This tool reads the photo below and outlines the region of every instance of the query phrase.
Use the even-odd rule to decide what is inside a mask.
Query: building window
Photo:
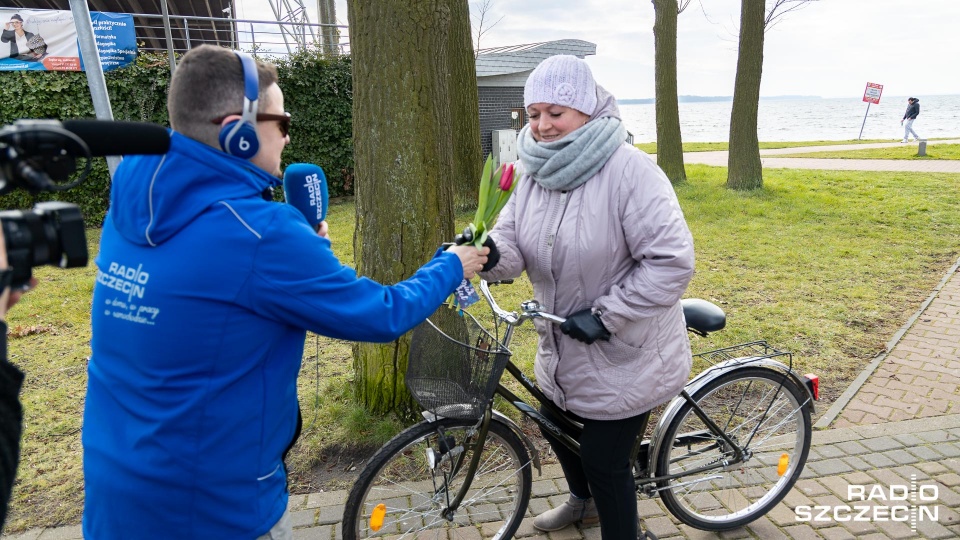
[[[517,130],[521,129],[525,122],[525,112],[523,108],[512,108],[511,111],[511,128]]]

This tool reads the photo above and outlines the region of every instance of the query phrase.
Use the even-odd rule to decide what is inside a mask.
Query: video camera
[[[84,181],[91,170],[91,158],[97,156],[132,154],[164,154],[169,148],[169,133],[161,126],[146,123],[87,120],[70,120],[62,123],[56,120],[19,120],[0,129],[0,196],[20,186],[33,194],[68,190]],[[67,268],[87,266],[88,256],[85,228],[79,205],[58,201],[36,203],[32,210],[0,210],[0,222],[5,240],[8,264],[13,269],[11,287],[22,287],[30,281],[33,267],[47,264]],[[70,177],[77,170],[76,157],[84,158],[85,166],[77,178],[70,182]]]

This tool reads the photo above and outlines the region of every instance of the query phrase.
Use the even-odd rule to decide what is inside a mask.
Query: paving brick
[[[779,526],[785,526],[792,525],[797,523],[797,515],[794,510],[798,505],[790,503],[781,502],[774,506],[766,515],[771,521]],[[813,502],[803,503],[808,506],[812,506]]]
[[[953,442],[942,442],[931,445],[932,449],[945,456],[951,458],[960,457],[960,444]]]
[[[347,497],[347,490],[337,490],[339,491],[322,492],[309,494],[307,497],[306,508],[316,508],[321,506],[340,505],[344,504]]]
[[[960,476],[956,473],[947,473],[934,477],[938,482],[948,487],[954,487],[960,485]]]
[[[795,485],[795,489],[799,489],[803,494],[809,497],[813,497],[827,494],[830,492],[825,487],[815,480],[810,479],[806,480],[801,479]],[[960,466],[959,462],[957,466]]]
[[[881,452],[894,449],[903,448],[904,444],[892,437],[885,436],[869,439],[865,439],[861,441],[863,445],[874,452]]]
[[[873,467],[882,469],[894,466],[896,463],[886,456],[880,453],[872,453],[859,456]]]
[[[669,517],[663,516],[665,517],[660,517],[644,519],[644,523],[649,530],[659,537],[666,537],[678,534],[680,533],[679,528],[673,523]]]
[[[330,540],[333,535],[335,527],[328,525],[327,525],[299,529],[294,529],[292,537],[293,540]],[[335,528],[339,531],[339,525]]]
[[[847,530],[838,526],[819,530],[817,531],[825,540],[852,540],[856,538],[854,535]]]
[[[935,461],[929,462],[922,462],[915,465],[922,471],[931,476],[944,473],[949,472],[949,469],[942,464]]]
[[[546,480],[538,480],[533,482],[531,488],[531,493],[533,497],[542,497],[554,495],[561,493],[552,478]]]
[[[825,477],[820,479],[820,483],[826,487],[835,495],[841,498],[845,498],[848,492],[847,488],[849,483],[846,479],[840,476],[833,476],[831,477]]]
[[[949,458],[940,461],[939,463],[948,469],[956,472],[960,473],[960,460],[953,458]]]
[[[664,515],[665,511],[660,503],[656,500],[652,499],[640,499],[637,504],[638,514],[641,518],[647,519],[645,518]]]
[[[337,505],[335,506],[325,506],[320,508],[317,514],[317,524],[322,525],[335,524],[341,521],[344,511],[344,505]]]
[[[960,507],[960,493],[957,493],[956,488],[951,488],[936,482],[937,488],[938,502],[947,506],[957,508],[955,507]],[[933,484],[930,482],[923,482],[923,484]]]
[[[828,459],[805,465],[818,475],[822,477],[825,476],[838,475],[855,471],[852,467],[840,459]]]
[[[766,540],[777,540],[781,539],[785,540],[789,540],[789,537],[784,533],[766,517],[761,517],[746,526],[746,528],[759,538]]]
[[[893,521],[889,518],[873,520],[876,527],[885,535],[884,538],[888,538],[894,540],[916,538],[917,532],[913,530],[907,522]]]
[[[897,449],[884,452],[882,454],[899,465],[913,464],[921,460],[919,458],[903,449]]]
[[[847,442],[836,443],[836,447],[843,451],[847,455],[856,455],[868,453],[872,451],[858,441],[847,441]]]
[[[868,470],[873,467],[868,463],[858,456],[848,456],[843,458],[843,461],[848,465],[855,471],[861,471]]]
[[[847,452],[845,452],[835,445],[823,445],[811,448],[810,455],[816,454],[817,459],[839,458],[845,456]]]
[[[945,431],[938,430],[936,431],[930,431],[918,433],[916,435],[923,440],[931,443],[944,442],[957,439]]]
[[[683,538],[690,540],[715,540],[724,538],[719,533],[704,531],[682,524],[679,527]]]
[[[907,447],[905,450],[915,456],[921,461],[934,461],[942,458],[943,456],[931,448],[926,446],[917,446],[913,447]]]
[[[82,530],[80,525],[70,525],[72,526],[55,527],[46,529],[39,535],[38,540],[75,540],[83,538]]]
[[[933,540],[938,539],[955,538],[954,533],[938,522],[922,520],[917,522],[917,531],[921,537]]]
[[[314,525],[317,512],[315,509],[310,509],[306,510],[303,510],[291,512],[289,515],[292,528],[304,527]],[[342,518],[342,513],[336,518],[336,522],[339,522]]]
[[[802,525],[797,525],[783,528],[783,532],[790,538],[796,540],[817,540],[821,538],[819,534],[811,527],[808,525],[804,524]]]

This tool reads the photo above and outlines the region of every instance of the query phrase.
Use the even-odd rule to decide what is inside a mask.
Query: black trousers
[[[633,475],[631,450],[644,424],[643,414],[621,420],[601,421],[574,417],[585,426],[578,440],[581,447],[581,455],[577,455],[546,430],[540,430],[552,447],[560,463],[572,494],[579,498],[593,497],[598,511],[603,540],[637,540],[637,495]],[[548,418],[554,418],[546,408],[541,408],[541,412]]]

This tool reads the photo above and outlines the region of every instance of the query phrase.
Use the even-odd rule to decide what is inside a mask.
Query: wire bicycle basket
[[[476,319],[468,313],[442,305],[432,316],[413,330],[405,382],[408,389],[422,408],[438,416],[461,419],[479,419],[493,396],[500,378],[511,354],[501,343],[482,327]]]

